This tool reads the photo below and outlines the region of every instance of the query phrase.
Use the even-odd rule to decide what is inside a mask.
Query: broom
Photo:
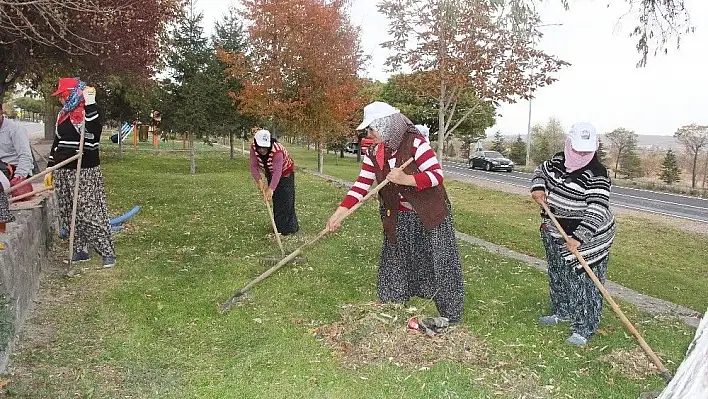
[[[658,369],[660,373],[668,383],[672,377],[670,373],[664,366],[659,358],[624,314],[592,270],[583,257],[577,250],[570,251],[575,255],[585,271],[611,306],[613,310],[619,317],[622,323],[627,329],[637,340],[641,348]],[[566,243],[569,241],[569,238],[545,202],[540,204],[562,236]]]
[[[306,248],[317,242],[329,232],[328,228],[324,228],[311,240],[301,246],[245,286],[235,291],[227,301],[221,305],[220,312],[223,313],[227,311],[246,293],[254,286],[268,277],[297,256]],[[391,181],[385,179],[373,189],[360,201],[356,204],[343,215],[342,220],[346,219],[354,212],[365,202],[377,193]],[[415,159],[411,158],[400,166],[401,170],[405,168]]]

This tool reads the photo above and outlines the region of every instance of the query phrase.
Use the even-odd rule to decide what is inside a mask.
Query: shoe
[[[546,326],[553,326],[558,324],[559,323],[563,322],[567,322],[570,320],[569,319],[558,316],[554,314],[555,315],[544,316],[540,317],[539,322],[541,325]]]
[[[115,257],[111,256],[104,256],[103,259],[103,268],[110,268],[114,267],[116,262]]]
[[[73,256],[72,257],[71,261],[74,262],[85,262],[90,260],[91,258],[90,254],[86,251],[75,251]]]
[[[584,337],[576,333],[573,333],[571,337],[568,338],[566,342],[574,345],[581,346],[586,345],[588,340]]]

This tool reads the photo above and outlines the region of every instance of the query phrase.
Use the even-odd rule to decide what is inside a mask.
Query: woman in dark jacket
[[[63,106],[58,116],[54,141],[49,158],[48,167],[63,161],[78,153],[80,136],[84,135],[84,145],[79,182],[79,194],[75,228],[76,248],[72,257],[72,262],[88,261],[90,257],[89,246],[102,256],[103,266],[107,268],[115,266],[115,253],[105,196],[104,181],[100,165],[99,146],[102,129],[102,121],[95,100],[96,90],[75,78],[61,78],[57,89],[52,95],[57,97]],[[57,196],[62,224],[67,225],[71,214],[73,202],[73,192],[76,175],[77,161],[62,166],[54,172],[53,180]]]
[[[593,126],[586,123],[573,124],[565,143],[564,151],[557,154],[537,167],[532,182],[532,198],[540,204],[545,202],[569,237],[569,243],[564,243],[562,236],[546,214],[542,211],[541,237],[547,254],[551,315],[540,317],[541,325],[553,325],[569,321],[572,335],[567,342],[583,346],[599,327],[603,301],[602,294],[586,273],[571,250],[577,250],[589,264],[601,282],[605,282],[610,249],[615,235],[615,221],[609,206],[611,182],[606,169],[599,161],[596,153],[598,144],[597,134]]]

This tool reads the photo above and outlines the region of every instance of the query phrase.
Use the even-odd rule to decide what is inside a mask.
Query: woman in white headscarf
[[[364,110],[364,120],[358,129],[366,129],[369,138],[375,140],[365,154],[358,180],[327,222],[328,229],[333,232],[340,227],[343,215],[367,194],[375,180],[380,182],[387,178],[391,182],[379,192],[381,217],[383,224],[384,235],[378,274],[378,295],[381,301],[402,303],[414,296],[433,299],[441,316],[447,318],[450,323],[457,323],[461,320],[464,304],[463,278],[450,205],[443,183],[443,172],[431,147],[411,121],[392,106],[381,102],[375,102],[366,106]],[[415,160],[404,169],[399,167],[411,157]]]
[[[567,244],[546,214],[542,211],[541,236],[547,254],[551,315],[540,317],[541,325],[555,325],[561,322],[570,322],[571,337],[566,342],[583,346],[599,327],[603,301],[601,293],[588,276],[571,250],[578,250],[591,267],[601,282],[605,283],[610,248],[614,240],[615,230],[614,218],[609,206],[611,182],[606,169],[600,162],[596,153],[598,144],[597,134],[593,126],[586,123],[578,123],[573,125],[565,143],[565,149],[540,165],[535,171],[531,188],[532,198],[539,204],[546,203],[570,239]]]

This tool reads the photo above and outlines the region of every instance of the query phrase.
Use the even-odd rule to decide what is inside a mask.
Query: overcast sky
[[[670,47],[669,54],[650,58],[647,67],[637,69],[635,65],[639,58],[634,39],[627,37],[636,20],[631,17],[621,18],[628,10],[624,0],[599,1],[585,0],[572,1],[571,10],[565,11],[560,5],[560,0],[548,0],[540,12],[545,24],[563,24],[543,27],[544,36],[538,47],[572,64],[557,75],[559,80],[550,86],[539,90],[532,104],[532,123],[543,123],[554,116],[560,119],[567,129],[574,122],[585,121],[594,124],[599,132],[607,132],[621,126],[633,130],[638,134],[659,135],[672,135],[678,127],[691,123],[708,124],[708,0],[686,0],[692,23],[696,28],[696,32],[683,38],[680,50]],[[387,21],[376,9],[377,0],[353,0],[352,22],[362,28],[362,46],[366,53],[373,57],[367,68],[368,77],[384,81],[390,73],[382,67],[388,53],[378,45],[387,38]],[[522,101],[500,107],[496,125],[487,132],[500,130],[505,134],[526,134],[528,117],[528,101]],[[197,6],[204,11],[205,27],[210,32],[214,21],[237,1],[198,0]]]

